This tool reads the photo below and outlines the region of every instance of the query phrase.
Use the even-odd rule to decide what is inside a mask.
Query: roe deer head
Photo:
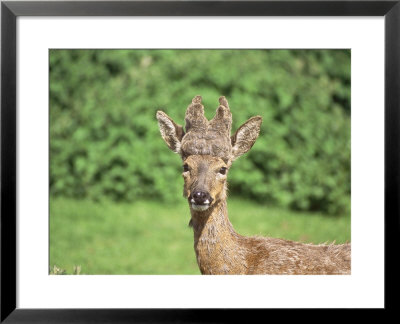
[[[237,158],[248,151],[253,145],[259,133],[262,120],[260,116],[252,117],[242,125],[232,137],[230,136],[232,119],[227,100],[223,97],[219,98],[220,105],[217,110],[215,117],[210,121],[206,119],[200,96],[196,96],[187,110],[185,119],[186,125],[186,132],[161,110],[157,113],[161,134],[170,149],[181,155],[183,161],[184,195],[188,200],[191,208],[196,211],[205,211],[211,206],[226,198],[226,177],[232,162]]]

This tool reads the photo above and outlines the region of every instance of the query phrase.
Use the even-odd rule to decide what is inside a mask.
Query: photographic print
[[[347,49],[124,49],[50,49],[49,53],[50,131],[50,220],[49,273],[53,275],[126,275],[275,274],[351,274],[351,168],[351,105],[351,51]]]

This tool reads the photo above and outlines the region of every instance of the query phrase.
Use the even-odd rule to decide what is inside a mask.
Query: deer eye
[[[189,167],[188,164],[184,164],[183,167],[183,172],[185,172],[189,171]]]
[[[219,173],[225,175],[227,170],[227,168],[226,167],[222,167],[219,169]]]

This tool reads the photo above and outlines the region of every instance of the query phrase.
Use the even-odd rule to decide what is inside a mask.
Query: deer
[[[261,115],[252,117],[242,124],[231,137],[232,116],[227,100],[223,95],[219,99],[219,105],[213,118],[209,121],[205,116],[201,96],[195,96],[185,112],[185,129],[161,110],[157,111],[156,116],[161,136],[170,150],[180,155],[183,162],[183,175],[184,183],[183,196],[188,202],[191,216],[189,226],[193,228],[196,259],[201,274],[210,275],[278,274],[287,275],[342,275],[351,273],[351,243],[339,244],[316,244],[297,242],[279,238],[256,236],[242,236],[235,231],[228,217],[227,202],[227,176],[233,162],[251,149],[259,135],[262,121]]]

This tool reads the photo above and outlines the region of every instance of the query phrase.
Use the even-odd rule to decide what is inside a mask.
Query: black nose
[[[209,204],[211,203],[213,199],[211,197],[208,192],[200,191],[194,191],[190,199],[192,203],[194,203],[197,205]]]

